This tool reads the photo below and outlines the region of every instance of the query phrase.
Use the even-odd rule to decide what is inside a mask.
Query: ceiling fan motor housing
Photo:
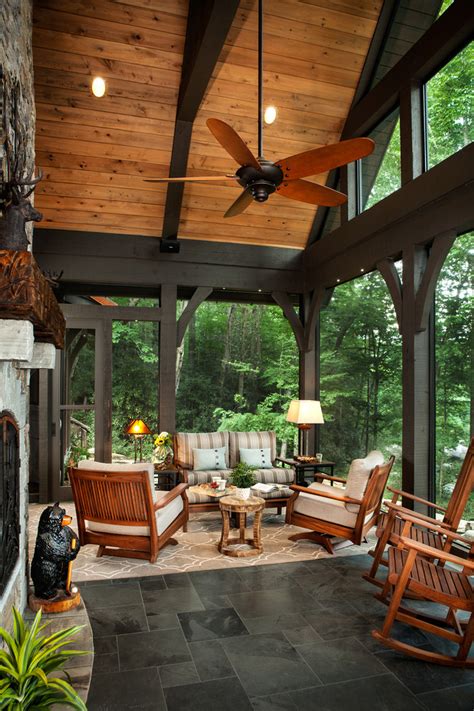
[[[260,171],[252,166],[243,166],[237,170],[236,175],[238,176],[240,185],[245,188],[249,188],[253,198],[259,202],[263,202],[267,200],[269,195],[273,193],[283,180],[283,173],[279,166],[265,159],[259,158],[260,166]]]

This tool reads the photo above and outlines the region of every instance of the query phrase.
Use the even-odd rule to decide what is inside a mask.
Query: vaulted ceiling
[[[169,176],[188,12],[186,0],[37,0],[35,4],[34,56],[37,123],[37,165],[43,169],[44,179],[37,189],[35,203],[45,216],[38,227],[145,235],[161,238],[167,186],[144,182],[143,178]],[[264,23],[264,103],[278,107],[278,119],[264,130],[264,156],[273,160],[338,141],[352,101],[383,0],[266,0]],[[237,167],[204,125],[208,117],[217,117],[230,123],[257,154],[257,0],[241,0],[194,123],[187,170],[188,176],[233,172]],[[240,188],[232,185],[187,184],[184,194],[177,237],[181,238],[304,248],[317,208],[275,195],[265,205],[253,203],[244,214],[224,220],[224,212],[238,195]],[[98,74],[107,80],[107,95],[99,99],[91,95],[91,79]],[[325,183],[325,174],[313,179]]]

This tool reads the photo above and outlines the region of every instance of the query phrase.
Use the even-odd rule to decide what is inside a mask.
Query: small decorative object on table
[[[256,483],[256,478],[254,472],[256,468],[240,461],[234,468],[228,480],[238,489],[237,496],[243,499],[248,499],[251,492],[250,488]]]
[[[173,457],[172,437],[168,432],[164,431],[154,437],[153,462],[156,466],[157,469],[168,466],[172,463]]]
[[[72,569],[72,561],[76,558],[80,548],[79,539],[74,531],[68,525],[73,520],[57,502],[52,506],[48,506],[42,513],[40,518],[34,555],[31,568],[31,575],[34,587],[34,594],[30,594],[29,603],[30,608],[36,612],[39,608],[48,613],[57,612],[63,612],[78,606],[81,600],[79,590],[71,583]]]
[[[261,554],[263,551],[263,546],[261,540],[261,519],[262,513],[265,507],[265,500],[260,497],[251,497],[244,499],[234,495],[222,497],[219,501],[219,505],[222,517],[222,532],[220,541],[218,545],[218,550],[223,554],[235,557],[247,557]],[[237,515],[239,528],[239,538],[229,539],[230,527],[230,518],[233,514]],[[253,528],[253,538],[246,538],[245,533],[246,519],[247,513],[255,513]]]

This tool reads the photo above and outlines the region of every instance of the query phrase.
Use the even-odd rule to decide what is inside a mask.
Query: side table
[[[261,541],[261,519],[263,510],[265,506],[265,500],[260,497],[254,497],[252,496],[247,499],[243,499],[236,496],[224,496],[219,501],[219,505],[222,517],[222,532],[220,541],[218,545],[218,550],[223,554],[235,557],[247,557],[262,554],[263,548]],[[232,514],[236,514],[239,521],[239,537],[235,538],[229,539],[230,525],[230,519]],[[246,514],[255,512],[253,528],[253,538],[245,538]],[[232,546],[246,544],[251,547],[247,549],[237,548]]]
[[[313,473],[313,481],[314,479],[314,473],[320,469],[329,469],[330,476],[333,476],[335,462],[326,460],[319,462],[302,462],[298,460],[281,458],[277,457],[276,460],[294,468],[296,477],[296,484],[303,486],[307,486],[305,478],[305,472],[308,471]]]
[[[155,489],[167,490],[171,490],[177,485],[178,481],[178,471],[177,467],[171,464],[166,466],[162,468],[155,466],[154,471]]]

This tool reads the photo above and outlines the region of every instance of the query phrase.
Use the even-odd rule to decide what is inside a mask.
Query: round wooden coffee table
[[[263,510],[265,506],[265,499],[258,497],[250,497],[247,499],[238,498],[237,496],[224,496],[219,501],[219,505],[222,517],[222,532],[220,541],[218,545],[218,550],[223,554],[235,557],[247,557],[262,554],[263,548],[261,541],[261,519]],[[235,538],[229,539],[230,525],[230,517],[234,512],[237,516],[239,521],[239,537]],[[246,513],[255,513],[253,528],[253,538],[245,538]],[[251,548],[244,549],[236,546],[240,546],[245,543]]]

